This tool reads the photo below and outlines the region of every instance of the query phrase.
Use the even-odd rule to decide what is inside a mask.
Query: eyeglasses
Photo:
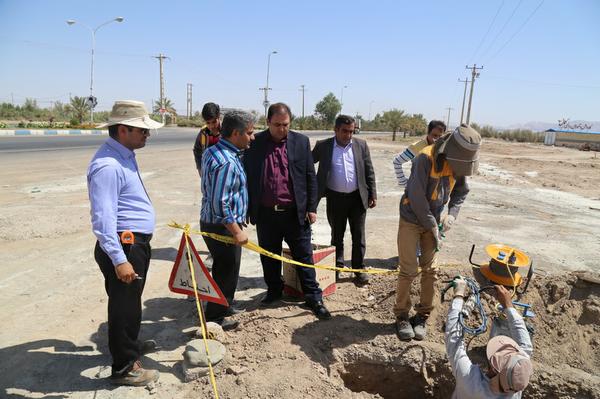
[[[138,129],[141,134],[145,136],[150,135],[150,130],[148,129],[140,128],[136,128]],[[127,127],[129,132],[134,131],[132,130],[137,129],[134,127],[129,127],[129,126]]]

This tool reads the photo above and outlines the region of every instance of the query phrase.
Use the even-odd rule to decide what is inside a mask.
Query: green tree
[[[403,110],[395,109],[387,111],[385,111],[381,117],[381,121],[382,125],[388,129],[393,131],[393,141],[397,140],[396,139],[396,133],[401,129],[406,129],[407,116]],[[406,136],[406,131],[404,135]]]
[[[75,96],[71,98],[69,106],[70,110],[71,110],[72,118],[78,122],[78,124],[82,124],[84,119],[86,119],[87,115],[89,111],[89,108],[86,102],[86,98],[84,97]]]
[[[412,135],[422,135],[426,134],[427,128],[427,121],[422,114],[413,114],[407,119],[406,128],[410,133]]]
[[[334,122],[336,117],[340,112],[342,107],[340,101],[336,98],[334,94],[330,92],[320,101],[316,104],[315,109],[315,113],[317,117],[326,123],[328,127],[332,126]]]
[[[164,100],[164,109],[166,110],[165,121],[166,124],[172,124],[177,122],[177,113],[171,100],[165,97]],[[153,108],[153,112],[158,114],[161,108],[160,100],[156,100]]]

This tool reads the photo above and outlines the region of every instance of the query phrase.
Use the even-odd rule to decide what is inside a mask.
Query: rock
[[[190,366],[195,367],[199,366],[204,367],[208,367],[208,360],[205,348],[205,345],[202,339],[196,339],[189,342],[186,346],[183,356],[186,361]],[[219,342],[214,340],[207,340],[210,357],[213,366],[218,363],[223,359],[226,352],[225,346]]]
[[[568,296],[570,292],[570,288],[568,284],[562,281],[555,281],[550,284],[550,300],[554,303]]]
[[[237,376],[238,376],[244,373],[248,370],[246,367],[233,365],[226,368],[226,372],[227,374],[231,374]]]
[[[208,334],[208,338],[214,340],[218,341],[222,343],[226,342],[227,338],[222,326],[214,322],[207,322],[206,325]],[[202,338],[202,328],[197,328],[195,333],[195,337]]]
[[[188,365],[186,361],[184,361],[182,367],[183,367],[184,381],[189,382],[196,380],[209,374],[209,367],[196,367]]]
[[[581,324],[593,324],[600,325],[600,299],[594,297],[587,299],[583,302],[583,311],[580,320]]]

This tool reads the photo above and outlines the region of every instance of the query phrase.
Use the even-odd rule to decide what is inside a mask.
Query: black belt
[[[353,196],[359,193],[359,190],[356,190],[352,192],[347,193],[335,191],[330,189],[328,189],[327,192],[327,194],[329,194],[337,196],[346,197]]]
[[[294,205],[276,205],[272,206],[260,206],[264,209],[275,212],[281,212],[294,211],[298,208]]]
[[[149,243],[153,236],[153,234],[149,234],[134,232],[129,232],[133,234],[134,238],[134,243],[143,243],[141,244]],[[126,236],[127,231],[123,232],[118,232],[118,234],[120,238],[122,243],[130,243],[124,241],[124,236]]]

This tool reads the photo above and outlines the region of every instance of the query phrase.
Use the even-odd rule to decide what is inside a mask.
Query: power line
[[[475,56],[485,41],[493,26],[499,14],[505,3],[505,1],[503,0],[496,12],[486,32],[479,43],[473,54],[470,58],[470,62],[468,63],[472,62]]]
[[[538,5],[519,28],[515,32],[499,49],[486,63],[490,63],[516,36],[525,26],[529,21],[535,14],[543,4],[545,0],[541,0],[541,1]]]
[[[508,24],[514,16],[516,12],[521,5],[523,1],[524,0],[520,0],[516,7],[513,10],[513,11],[500,30],[496,35],[490,44],[486,49],[482,55],[481,53],[481,57],[485,56],[490,50],[493,46],[500,35],[501,35]]]

